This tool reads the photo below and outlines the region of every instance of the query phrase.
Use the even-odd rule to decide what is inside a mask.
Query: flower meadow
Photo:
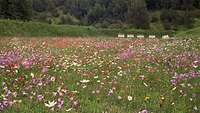
[[[67,37],[65,38],[0,38],[0,112],[5,113],[15,113],[17,112],[24,113],[105,113],[200,113],[200,39],[171,39],[167,40],[161,39],[143,39],[97,38],[71,38]]]

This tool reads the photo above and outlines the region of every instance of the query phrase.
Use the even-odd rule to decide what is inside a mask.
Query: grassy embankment
[[[136,34],[153,35],[161,36],[165,34],[169,34],[172,35],[175,33],[171,31],[160,31],[146,30],[126,29],[109,29],[97,28],[90,26],[82,26],[62,25],[51,25],[43,23],[35,22],[25,22],[10,20],[0,20],[0,36],[3,37],[14,37],[12,36],[21,37],[53,37],[58,36],[58,37],[62,36],[66,36],[77,37],[77,36],[84,37],[95,37],[100,36],[113,37],[117,36],[118,33],[131,33]]]

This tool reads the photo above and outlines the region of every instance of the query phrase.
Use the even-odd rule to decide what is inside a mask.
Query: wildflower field
[[[7,113],[69,113],[200,113],[200,39],[175,39],[171,40],[157,39],[127,39],[111,38],[107,39],[101,38],[64,38],[0,38],[0,112]]]

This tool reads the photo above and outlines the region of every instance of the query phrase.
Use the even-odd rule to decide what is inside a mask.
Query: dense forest
[[[130,27],[144,29],[149,29],[151,23],[159,23],[163,25],[165,29],[169,30],[171,29],[176,30],[177,26],[193,27],[192,26],[195,18],[200,18],[200,0],[0,0],[0,18],[7,19],[14,19],[27,21],[31,20],[34,21],[38,21],[45,22],[51,24],[61,24],[84,25],[93,25],[99,27],[111,27],[115,28],[120,27],[128,28]]]

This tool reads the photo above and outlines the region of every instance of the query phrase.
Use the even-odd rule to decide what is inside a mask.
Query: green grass
[[[200,37],[200,27],[198,27],[188,30],[178,32],[176,36],[179,37],[192,37],[196,38]]]
[[[196,19],[192,29],[183,29],[178,31],[176,35],[178,37],[187,37],[185,38],[190,37],[196,38],[200,37],[200,31],[199,33],[200,29],[200,19]]]
[[[11,20],[0,20],[0,36],[3,37],[54,37],[58,36],[58,37],[62,36],[83,37],[93,37],[99,36],[99,37],[103,36],[112,37],[116,37],[118,33],[124,33],[143,34],[148,36],[149,35],[156,35],[159,37],[166,34],[173,35],[174,35],[174,32],[170,31],[149,30],[145,30],[127,29],[111,29],[95,28],[91,26],[82,26],[62,25],[52,25],[43,23],[35,22],[26,22]]]

